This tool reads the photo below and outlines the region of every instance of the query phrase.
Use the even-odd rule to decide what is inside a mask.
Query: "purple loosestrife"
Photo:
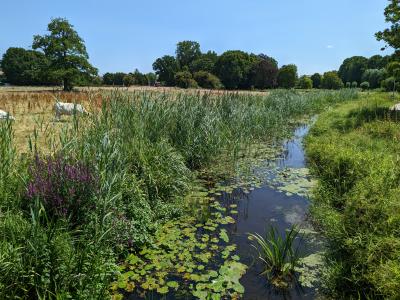
[[[68,162],[61,154],[54,157],[41,158],[37,155],[29,167],[30,177],[27,188],[26,197],[31,204],[36,198],[41,201],[47,213],[48,217],[52,219],[65,218],[69,220],[72,225],[77,225],[82,223],[87,212],[94,207],[93,199],[98,190],[98,178],[94,174],[89,166],[80,162]]]

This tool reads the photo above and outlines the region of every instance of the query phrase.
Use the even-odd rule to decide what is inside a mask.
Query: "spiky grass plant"
[[[257,233],[249,235],[250,240],[256,241],[252,246],[259,252],[259,259],[264,263],[264,270],[260,275],[266,276],[274,286],[282,288],[287,287],[289,282],[294,278],[294,271],[299,259],[299,246],[295,247],[295,240],[299,235],[299,231],[295,225],[294,225],[282,235],[279,234],[278,229],[273,226],[271,226],[264,237]]]

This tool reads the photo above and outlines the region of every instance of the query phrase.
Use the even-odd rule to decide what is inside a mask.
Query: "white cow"
[[[61,115],[71,115],[78,114],[76,115],[88,114],[88,113],[81,104],[67,103],[60,102],[56,102],[54,106],[56,118],[58,120],[60,119]]]
[[[9,113],[2,110],[0,110],[0,120],[7,120],[7,119],[11,120],[15,120],[15,118],[9,114]]]
[[[390,108],[390,110],[395,111],[400,111],[400,103],[397,104]]]

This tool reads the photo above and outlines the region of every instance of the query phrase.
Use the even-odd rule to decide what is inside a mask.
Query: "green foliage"
[[[159,79],[162,82],[169,86],[173,86],[175,83],[175,75],[179,70],[179,65],[177,61],[173,56],[166,55],[161,58],[158,58],[153,64],[153,68]]]
[[[73,84],[83,76],[88,76],[97,75],[97,71],[88,61],[88,56],[84,42],[66,19],[56,18],[51,21],[48,25],[49,34],[42,36],[36,35],[32,45],[33,49],[41,49],[49,61],[49,67],[47,70],[52,78],[54,78],[59,81],[63,81],[64,86],[64,90],[69,91],[73,89]]]
[[[364,73],[362,77],[362,81],[364,82],[368,82],[370,86],[370,88],[375,89],[380,87],[381,86],[381,82],[384,80],[387,75],[387,73],[385,69],[367,69]]]
[[[214,73],[215,67],[215,65],[218,59],[218,56],[216,52],[212,51],[208,51],[207,53],[203,53],[200,57],[192,61],[190,65],[190,69],[192,73],[195,73],[200,71],[204,71],[210,73]]]
[[[46,71],[50,63],[43,53],[31,50],[26,50],[22,48],[9,48],[3,56],[1,63],[1,67],[8,83],[16,85],[41,85],[53,83],[58,82],[54,80],[52,81]]]
[[[296,85],[298,77],[297,70],[297,66],[293,64],[288,65],[282,66],[278,73],[277,82],[278,80],[278,85],[279,87],[288,89],[290,88],[294,88]]]
[[[311,78],[305,75],[300,77],[297,84],[300,89],[312,89],[313,87],[313,82]]]
[[[194,73],[193,77],[200,87],[210,89],[220,89],[223,87],[219,79],[219,78],[212,74],[204,71],[200,71],[195,73]]]
[[[116,72],[118,73],[105,73],[103,76],[103,84],[105,85],[109,85],[113,86],[116,85],[120,86],[124,85],[124,77],[128,75],[128,74],[120,72]]]
[[[337,73],[338,72],[332,71],[330,72],[328,72],[324,73],[321,84],[322,88],[327,89],[339,89],[343,88],[343,83],[341,79],[339,77]]]
[[[135,77],[133,75],[129,74],[123,77],[123,85],[127,87],[131,86],[131,85],[135,84]]]
[[[271,58],[266,55],[260,54],[258,57],[258,61],[255,62],[252,67],[250,77],[251,75],[251,82],[250,84],[256,88],[261,89],[275,88],[277,84],[278,65],[275,59]]]
[[[368,69],[382,69],[386,67],[390,60],[390,56],[373,55],[375,56],[371,56],[368,60]]]
[[[192,75],[190,72],[186,71],[181,71],[183,72],[177,72],[175,76],[175,82],[176,86],[187,89],[188,88],[195,88],[198,86],[196,81],[194,80]]]
[[[257,58],[246,53],[242,51],[227,51],[222,54],[218,59],[215,66],[217,76],[218,76],[223,84],[227,89],[231,89],[244,88],[248,87],[249,74],[253,64]]]
[[[388,5],[385,9],[384,13],[386,22],[391,24],[389,28],[379,32],[376,35],[377,40],[386,42],[387,46],[389,46],[397,50],[400,48],[400,4],[398,0],[390,0]]]
[[[364,57],[360,56],[356,56],[345,59],[339,69],[338,74],[340,78],[343,82],[354,82],[354,81],[360,84],[362,80],[362,76],[365,70],[368,69],[368,59]]]
[[[306,148],[310,164],[314,174],[318,175],[319,185],[315,192],[312,213],[328,239],[327,261],[329,267],[325,277],[328,290],[335,298],[346,299],[394,299],[398,296],[399,286],[398,276],[400,248],[399,239],[399,213],[398,206],[400,193],[398,181],[400,177],[400,170],[398,166],[399,140],[400,135],[399,114],[389,110],[393,103],[386,94],[372,94],[360,102],[349,102],[321,115],[306,141]]]
[[[363,82],[360,84],[360,88],[364,91],[370,89],[370,85],[369,82],[365,81],[366,82]]]
[[[271,283],[279,287],[283,287],[287,286],[288,282],[293,279],[295,268],[299,260],[298,246],[295,250],[295,241],[300,231],[293,225],[283,236],[280,235],[275,227],[271,227],[264,237],[258,234],[250,234],[248,239],[255,241],[257,244],[252,246],[259,251],[259,259],[265,264],[263,273],[260,275],[266,275],[271,281]]]
[[[320,88],[321,86],[322,80],[322,76],[318,73],[316,73],[311,76],[311,79],[313,83],[313,87],[316,88]]]
[[[200,45],[198,42],[190,41],[182,41],[177,44],[176,53],[176,59],[180,67],[181,68],[186,67],[184,66],[189,67],[192,63],[192,62],[201,57],[201,54]]]
[[[387,92],[394,91],[392,90],[399,91],[400,91],[400,82],[394,79],[396,78],[392,77],[389,77],[381,82],[381,87]]]
[[[357,88],[358,86],[358,84],[355,80],[353,83],[352,81],[351,87],[353,88]]]

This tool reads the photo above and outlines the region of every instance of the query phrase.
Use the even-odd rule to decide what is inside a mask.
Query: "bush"
[[[313,87],[313,81],[307,76],[302,76],[301,78],[300,76],[298,83],[298,87],[301,89],[312,89]]]
[[[339,77],[337,73],[338,72],[330,71],[332,72],[328,72],[324,73],[322,81],[322,87],[326,89],[339,89],[343,87],[343,83],[341,79]]]
[[[400,82],[396,81],[395,83],[394,77],[389,77],[381,82],[381,86],[385,91],[390,92],[394,90],[395,89],[396,91],[400,91]],[[395,84],[395,88],[394,86]]]
[[[187,89],[188,88],[197,88],[198,86],[197,82],[194,80],[190,72],[188,71],[177,72],[174,78],[175,80],[176,86]]]
[[[294,88],[296,84],[298,75],[297,74],[297,66],[293,64],[288,65],[282,66],[278,73],[277,82],[278,80],[278,85],[279,87],[288,89],[290,88]]]
[[[360,88],[364,91],[369,89],[370,87],[370,86],[369,82],[363,82],[360,84]]]
[[[204,71],[201,71],[194,73],[194,79],[198,84],[200,87],[210,89],[219,89],[223,87],[219,79],[214,75],[210,73]]]
[[[353,83],[352,81],[351,87],[353,88],[357,88],[358,86],[358,84],[355,80]]]
[[[351,88],[351,82],[346,82],[346,88]]]

